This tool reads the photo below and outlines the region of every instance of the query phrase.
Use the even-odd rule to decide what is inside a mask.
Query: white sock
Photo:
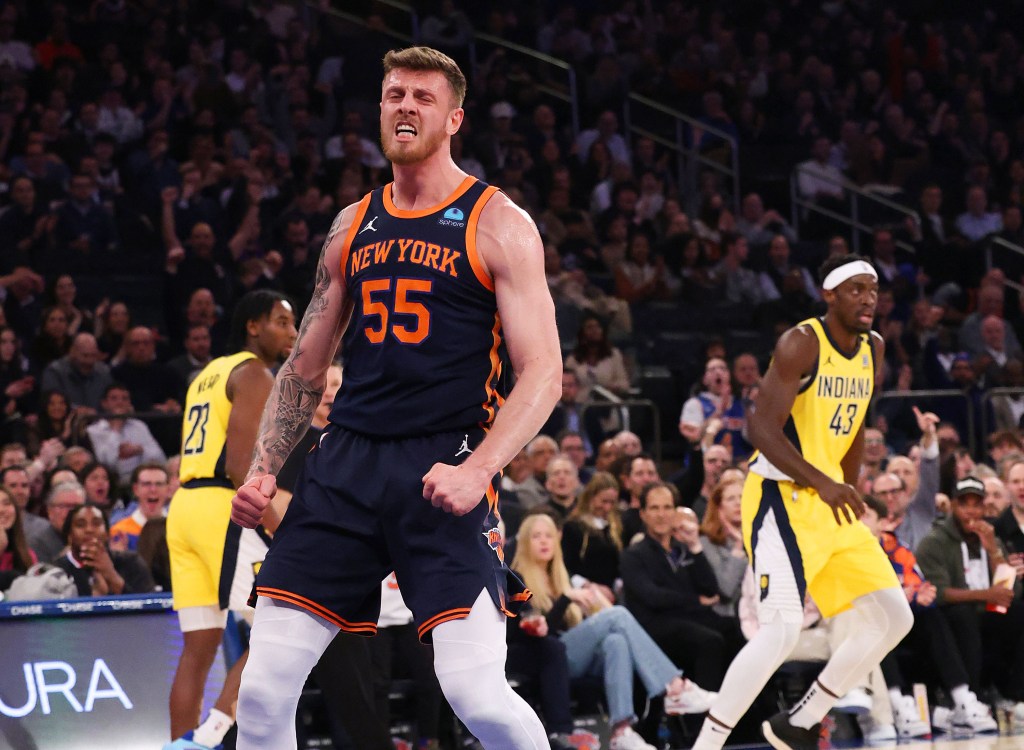
[[[211,748],[222,743],[223,739],[234,723],[231,717],[215,708],[212,708],[207,719],[194,731],[193,741]]]
[[[903,695],[901,691],[897,688],[890,688],[889,690],[890,702],[894,707],[898,706],[902,699]]]
[[[699,747],[702,750],[721,750],[730,735],[731,729],[727,728],[709,717],[705,719],[700,732],[694,744],[695,748]]]
[[[969,686],[965,684],[962,684],[951,688],[951,695],[956,705],[959,706],[966,705],[970,697],[970,693]]]
[[[820,722],[837,701],[838,697],[823,687],[819,681],[815,680],[804,696],[794,709],[790,712],[789,719],[791,725],[806,729]]]

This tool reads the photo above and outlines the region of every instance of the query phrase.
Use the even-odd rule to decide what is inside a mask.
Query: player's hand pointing
[[[275,476],[267,474],[254,476],[239,487],[232,501],[231,521],[245,528],[254,528],[261,523],[264,512],[277,491]]]
[[[864,514],[866,507],[859,492],[852,484],[831,482],[827,485],[818,489],[819,496],[832,510],[837,524],[842,525],[844,516],[847,523],[852,523]]]
[[[442,463],[435,463],[423,478],[423,497],[434,506],[459,517],[468,513],[480,503],[484,496],[491,477],[484,472],[464,465],[454,466]]]

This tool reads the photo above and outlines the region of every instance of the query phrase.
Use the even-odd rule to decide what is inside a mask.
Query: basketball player
[[[199,726],[204,686],[226,623],[228,609],[243,611],[253,583],[255,567],[266,555],[267,543],[263,530],[243,529],[230,523],[231,498],[245,477],[255,442],[261,413],[275,381],[271,372],[290,350],[297,337],[291,303],[281,294],[265,290],[248,292],[237,304],[233,315],[230,346],[237,353],[214,359],[195,378],[188,389],[184,411],[179,488],[172,499],[166,523],[174,602],[183,636],[183,646],[170,695],[171,736],[177,739],[168,748],[216,748],[233,723],[238,684],[245,659],[244,655],[231,669],[209,717]]]
[[[342,211],[331,228],[320,259],[314,291],[293,352],[280,371],[263,417],[249,476],[234,498],[232,519],[249,529],[259,523],[276,490],[275,474],[309,425],[340,340],[345,376],[323,434],[309,455],[287,512],[257,578],[255,620],[239,698],[239,750],[296,748],[293,717],[306,674],[338,631],[373,635],[380,605],[380,581],[394,569],[423,641],[433,640],[435,670],[444,693],[456,714],[487,748],[548,748],[548,738],[535,712],[509,688],[505,678],[505,621],[529,596],[503,562],[496,512],[498,473],[539,430],[560,395],[561,360],[552,302],[544,278],[542,242],[532,221],[503,194],[460,171],[450,156],[450,139],[462,125],[465,78],[453,60],[434,49],[415,47],[385,55],[380,119],[382,145],[394,168],[395,181]],[[496,389],[502,370],[499,348],[505,343],[517,380],[504,403]]]
[[[911,629],[912,615],[895,573],[875,538],[859,519],[865,507],[855,487],[863,453],[864,418],[884,359],[884,341],[871,330],[877,299],[878,275],[871,265],[855,255],[847,255],[827,260],[821,270],[827,313],[821,319],[809,319],[782,334],[750,417],[749,434],[755,449],[742,497],[742,521],[745,544],[760,588],[759,630],[733,661],[694,746],[696,750],[718,750],[771,676],[792,651],[800,633],[805,593],[809,593],[825,617],[853,617],[849,638],[840,645],[796,708],[776,715],[761,725],[766,740],[778,750],[816,750],[822,717]]]

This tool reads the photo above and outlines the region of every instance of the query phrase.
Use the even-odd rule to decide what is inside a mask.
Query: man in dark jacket
[[[717,600],[718,588],[714,573],[703,553],[696,516],[688,509],[677,510],[674,487],[660,481],[646,486],[640,496],[640,516],[645,528],[645,536],[622,552],[621,573],[624,586],[626,606],[672,661],[685,669],[690,679],[712,690],[719,686],[729,657],[727,639],[717,627],[711,607]]]

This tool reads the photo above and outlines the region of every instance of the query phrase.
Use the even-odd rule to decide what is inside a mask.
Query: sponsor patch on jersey
[[[445,211],[442,218],[438,220],[438,224],[444,226],[465,227],[465,216],[463,211],[456,207],[451,207]]]

